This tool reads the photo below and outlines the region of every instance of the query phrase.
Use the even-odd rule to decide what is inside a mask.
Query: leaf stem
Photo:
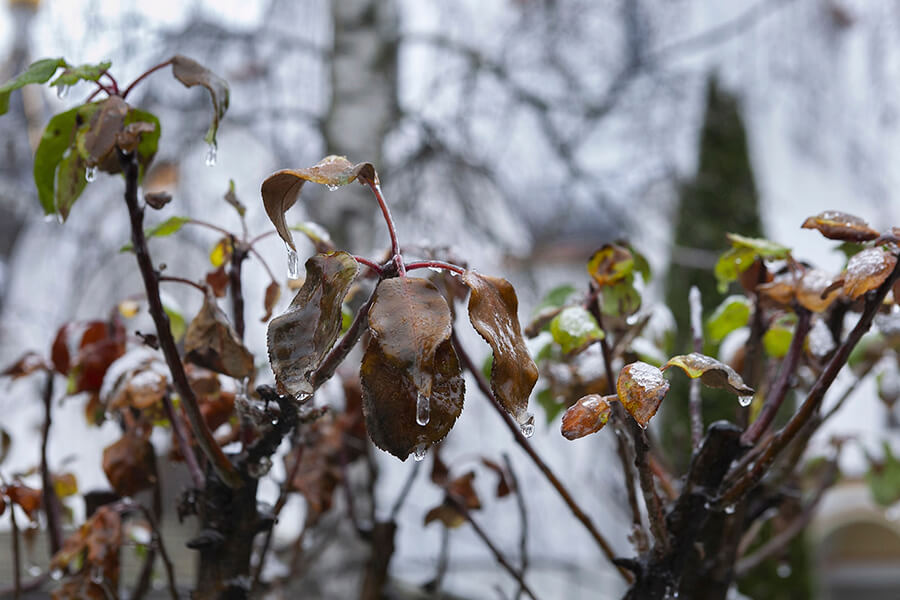
[[[425,268],[436,268],[446,270],[461,275],[465,273],[465,269],[455,264],[434,260],[429,260],[427,261],[414,262],[405,265],[406,270],[408,271]]]
[[[370,187],[380,207],[390,235],[392,258],[401,277],[405,277],[406,273],[406,268],[403,262],[394,221],[391,215],[389,208],[383,195],[379,184],[365,177],[364,183]]]
[[[188,381],[159,293],[159,275],[152,263],[149,253],[143,228],[143,211],[138,202],[138,165],[134,154],[119,151],[119,157],[126,180],[125,200],[130,216],[132,243],[145,288],[149,310],[157,330],[157,336],[176,389],[180,397],[197,443],[211,463],[216,473],[223,482],[230,487],[235,488],[243,484],[238,472],[216,443],[200,411],[197,399]]]
[[[131,90],[140,82],[154,72],[172,64],[172,59],[165,61],[150,68],[139,76],[129,84],[122,94],[122,98],[126,99]]]
[[[380,276],[384,273],[382,267],[373,261],[357,255],[353,255],[353,258],[360,264],[364,265],[368,267],[374,271]]]
[[[195,487],[202,490],[204,486],[204,477],[203,472],[198,463],[196,456],[187,440],[181,419],[175,410],[170,396],[167,392],[162,398],[163,407],[170,422],[174,433],[176,442],[188,468],[190,474]]]
[[[205,295],[206,291],[206,288],[197,282],[182,277],[166,275],[158,275],[158,280],[161,282],[167,282],[183,284],[195,288]]]
[[[114,77],[108,70],[104,70],[101,75],[106,75],[109,79],[112,84],[113,88],[113,92],[117,95],[119,95],[119,87],[117,81]]]

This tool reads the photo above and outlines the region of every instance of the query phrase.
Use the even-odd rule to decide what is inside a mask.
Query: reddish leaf
[[[115,387],[111,397],[107,402],[109,408],[121,409],[127,407],[132,407],[142,411],[156,405],[161,400],[167,389],[167,377],[146,365],[125,374]]]
[[[93,581],[98,573],[102,575],[106,587],[114,590],[118,588],[119,572],[119,557],[122,538],[121,516],[110,505],[99,506],[90,519],[65,540],[62,547],[53,558],[50,565],[51,569],[65,571],[73,567],[75,572],[62,586],[54,592],[54,598],[91,599],[105,600],[107,596],[104,587]]]
[[[531,418],[527,412],[528,398],[538,378],[538,370],[528,351],[522,336],[517,313],[518,301],[512,285],[506,279],[485,276],[468,269],[461,279],[471,290],[468,306],[470,320],[476,330],[491,346],[494,358],[492,363],[491,378],[492,390],[501,404],[521,425],[525,425]]]
[[[424,522],[425,526],[436,520],[441,522],[446,528],[457,528],[466,521],[463,514],[457,507],[457,503],[469,510],[479,509],[481,504],[472,484],[475,476],[475,472],[469,472],[452,480],[445,488],[446,498],[442,504],[432,509],[427,513]]]
[[[641,426],[645,426],[656,412],[669,389],[669,382],[665,380],[660,369],[643,362],[636,362],[625,366],[621,371],[617,379],[616,390],[619,399],[631,415]]]
[[[897,263],[897,256],[879,247],[866,249],[852,256],[849,260],[843,276],[843,293],[854,301],[867,292],[878,288],[891,274]]]
[[[118,441],[104,449],[102,462],[102,466],[107,478],[115,491],[121,496],[132,496],[142,490],[152,487],[156,479],[155,453],[152,445],[147,439],[132,432],[127,432]]]
[[[369,163],[352,164],[345,157],[332,155],[325,158],[313,167],[294,170],[288,169],[275,172],[262,183],[261,192],[266,212],[281,238],[292,248],[296,250],[292,235],[284,217],[285,213],[296,201],[305,182],[309,181],[332,187],[346,185],[359,178],[377,183],[378,178],[373,166]]]
[[[265,291],[264,302],[264,308],[265,312],[263,316],[260,320],[265,323],[270,319],[275,306],[280,298],[281,292],[281,288],[278,282],[272,281],[267,287]]]
[[[41,490],[34,489],[20,483],[14,483],[6,487],[6,495],[12,503],[17,505],[25,512],[29,519],[35,520],[41,505],[42,494]]]
[[[351,255],[344,252],[336,252],[331,254],[313,256],[306,263],[306,280],[285,313],[273,319],[269,324],[267,339],[269,358],[280,392],[295,396],[312,394],[314,388],[308,377],[319,366],[338,337],[342,321],[341,304],[358,271],[358,265]]]
[[[229,276],[226,272],[223,264],[216,269],[207,273],[205,280],[212,290],[215,297],[220,298],[224,297],[227,292],[227,288],[229,284]]]
[[[611,413],[610,400],[617,398],[613,396],[605,397],[595,394],[591,394],[581,398],[565,412],[562,419],[561,430],[562,435],[571,441],[596,432],[603,428],[607,422]]]
[[[807,218],[801,227],[809,229],[818,229],[826,238],[837,240],[855,242],[871,241],[879,236],[878,232],[868,226],[866,222],[858,217],[838,211],[826,211],[815,216]]]
[[[25,352],[16,362],[5,369],[0,375],[10,377],[17,379],[28,375],[39,370],[51,368],[41,356],[34,352]]]
[[[673,366],[679,367],[692,379],[699,377],[702,383],[706,386],[725,389],[734,394],[741,396],[753,395],[754,390],[745,384],[740,376],[729,366],[711,357],[697,353],[672,357],[662,368],[663,371]]]
[[[200,311],[188,327],[185,337],[185,360],[235,378],[248,377],[254,370],[253,356],[243,345],[211,294],[207,293]]]
[[[511,493],[514,487],[513,482],[507,470],[497,463],[482,456],[481,460],[483,465],[495,473],[498,477],[498,481],[496,491],[496,496],[499,498],[505,497]]]

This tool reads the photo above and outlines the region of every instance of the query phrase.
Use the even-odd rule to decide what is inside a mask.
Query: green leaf
[[[62,217],[63,221],[67,219],[72,207],[80,196],[87,184],[86,175],[86,165],[84,159],[75,150],[71,150],[60,162],[56,174],[55,207],[58,214]]]
[[[627,317],[637,312],[640,308],[642,300],[640,294],[633,284],[633,275],[629,274],[626,278],[613,285],[603,287],[601,291],[600,302],[600,306],[602,314],[615,317]]]
[[[352,323],[354,316],[350,309],[346,305],[342,305],[341,310],[342,317],[341,328],[340,333],[343,334],[348,330]]]
[[[723,388],[736,395],[743,396],[753,395],[754,390],[745,384],[740,376],[728,365],[708,356],[698,353],[691,353],[687,355],[673,356],[660,370],[664,371],[673,366],[681,368],[691,379],[700,378],[701,382],[708,387]]]
[[[192,220],[188,217],[173,216],[151,228],[144,231],[145,238],[160,237],[165,237],[173,234],[180,230],[184,224]],[[129,252],[133,251],[133,246],[130,242],[120,247],[119,252]]]
[[[782,358],[787,354],[793,335],[792,329],[782,326],[770,327],[763,336],[763,343],[766,353],[775,358]]]
[[[645,255],[639,252],[632,246],[628,244],[628,247],[632,254],[634,261],[634,270],[640,273],[645,284],[650,282],[651,278],[651,269],[649,263],[646,258]]]
[[[482,364],[481,371],[485,378],[489,380],[490,379],[493,367],[493,352],[489,352]]]
[[[83,64],[75,67],[63,65],[67,68],[49,85],[54,86],[70,86],[82,81],[97,81],[107,69],[111,66],[111,62],[106,61],[96,64]]]
[[[73,135],[76,123],[76,117],[80,107],[53,116],[46,126],[36,151],[33,170],[35,183],[41,205],[47,215],[56,213],[55,192],[55,184],[56,170],[67,150],[74,141]]]
[[[727,233],[726,237],[732,245],[718,260],[714,268],[714,272],[718,282],[718,288],[721,294],[725,292],[729,283],[736,280],[740,274],[747,270],[758,257],[766,259],[784,259],[790,254],[790,249],[784,246],[763,238],[751,238],[731,233]]]
[[[536,315],[546,308],[557,308],[563,306],[566,302],[576,291],[575,287],[568,284],[564,284],[551,289],[544,296],[532,313]]]
[[[41,84],[47,82],[60,67],[65,67],[66,63],[64,59],[60,58],[53,58],[39,60],[33,63],[22,73],[0,86],[0,116],[9,111],[9,100],[12,91],[19,89],[29,84]]]
[[[750,304],[748,299],[741,295],[733,295],[726,298],[716,309],[707,321],[707,331],[711,341],[718,344],[731,332],[747,324],[750,314]]]
[[[725,235],[734,248],[747,248],[753,250],[755,254],[763,258],[772,259],[783,259],[787,257],[790,252],[790,248],[763,238],[753,238],[731,233]]]
[[[599,327],[595,318],[585,309],[579,306],[572,306],[562,310],[550,323],[550,332],[554,339],[561,347],[563,352],[567,353],[582,347],[590,342],[604,338],[604,333]]]
[[[900,500],[900,461],[894,455],[889,444],[883,441],[884,455],[882,461],[877,461],[869,456],[870,467],[865,477],[874,501],[883,506],[889,506]]]
[[[187,327],[184,317],[178,312],[170,307],[164,305],[163,307],[166,314],[168,315],[170,323],[170,329],[173,336],[176,341],[180,341],[186,333]]]
[[[290,227],[291,230],[302,232],[313,244],[317,253],[327,253],[335,251],[335,247],[327,230],[317,223],[309,221],[296,224]]]

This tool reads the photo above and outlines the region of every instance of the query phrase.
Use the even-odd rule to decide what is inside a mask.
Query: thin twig
[[[245,327],[244,310],[244,301],[241,278],[242,264],[247,256],[247,251],[239,247],[234,236],[230,237],[233,250],[231,258],[231,267],[229,272],[230,290],[230,295],[232,303],[232,319],[235,331],[237,333],[238,339],[243,340]]]
[[[11,538],[13,562],[12,561],[13,575],[13,596],[15,600],[19,600],[22,592],[21,583],[21,563],[19,537],[19,530],[15,515],[15,506],[10,504],[9,509],[11,528]]]
[[[151,527],[152,538],[152,542],[160,554],[166,573],[169,590],[172,600],[179,600],[176,581],[172,562],[164,544],[163,539],[156,520],[148,509],[142,505],[135,503],[128,503],[124,507],[139,510]]]
[[[163,62],[152,67],[143,73],[128,85],[122,94],[122,98],[125,99],[134,87],[145,78],[156,71],[172,64],[172,59]]]
[[[692,379],[690,384],[689,397],[689,410],[691,427],[692,445],[693,451],[697,450],[702,442],[704,429],[702,410],[702,399],[699,379]],[[690,317],[694,352],[703,354],[702,303],[700,291],[696,286],[691,286],[689,293]]]
[[[508,474],[516,498],[520,521],[520,535],[519,540],[520,562],[520,567],[519,572],[524,579],[529,565],[528,544],[528,532],[529,534],[527,509],[524,495],[520,486],[519,481],[513,469],[511,460],[508,454],[504,452],[502,455],[507,474]],[[521,585],[516,595],[516,600],[525,592]]]
[[[204,485],[204,476],[193,450],[187,439],[180,416],[175,411],[170,395],[167,393],[162,396],[162,401],[164,409],[172,427],[176,442],[183,457],[194,485],[198,489],[203,489]]]
[[[392,259],[396,265],[400,275],[405,277],[406,269],[402,259],[398,238],[397,237],[395,225],[388,206],[382,192],[379,184],[366,178],[363,183],[369,186],[373,193],[380,207],[387,226],[391,242],[391,247]]]
[[[662,503],[655,488],[654,478],[649,466],[648,457],[649,444],[646,433],[630,415],[627,419],[631,430],[635,453],[635,458],[634,462],[643,494],[648,516],[651,531],[656,541],[655,551],[660,555],[664,555],[669,549],[669,535]]]
[[[390,514],[390,521],[396,522],[398,516],[403,505],[408,497],[414,483],[417,477],[422,462],[414,462],[405,482],[392,507]]]
[[[407,271],[425,268],[437,268],[453,272],[461,275],[465,273],[465,269],[459,266],[454,264],[436,260],[430,260],[426,261],[421,261],[410,263],[405,265]]]
[[[60,521],[60,502],[55,490],[50,473],[47,455],[50,428],[52,423],[52,402],[54,390],[54,373],[48,370],[46,374],[46,381],[43,392],[43,399],[45,415],[41,435],[41,462],[40,467],[43,491],[42,496],[43,507],[47,519],[49,548],[51,556],[56,554],[62,546],[63,539]]]
[[[157,277],[160,282],[179,283],[196,289],[202,293],[206,294],[206,288],[199,283],[186,278],[168,275],[158,275]]]

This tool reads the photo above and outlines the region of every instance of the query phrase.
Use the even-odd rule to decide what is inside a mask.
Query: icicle
[[[286,243],[285,244],[287,250],[288,272],[288,277],[291,279],[299,279],[300,275],[299,258],[296,251]]]
[[[417,398],[416,413],[416,421],[418,425],[425,426],[430,422],[430,398],[419,391]]]
[[[745,396],[739,396],[738,400],[741,407],[746,407],[750,405],[752,403],[753,397],[752,395],[747,395]]]
[[[533,436],[535,430],[534,423],[534,416],[530,413],[526,413],[525,417],[524,422],[520,422],[520,429],[524,437],[529,438]]]
[[[57,87],[57,96],[59,99],[63,99],[67,97],[69,90],[69,86],[67,85],[61,85]]]
[[[206,166],[211,167],[215,166],[217,161],[217,145],[214,143],[209,143],[207,151],[205,158],[205,162]]]
[[[417,462],[421,462],[426,457],[427,451],[425,444],[421,443],[415,447],[414,454],[414,460]]]
[[[95,181],[97,172],[97,166],[87,167],[85,174],[85,178],[88,183]]]
[[[326,184],[326,188],[330,191],[334,191],[338,190],[340,186],[335,184]]]
[[[734,514],[734,513],[736,509],[736,505],[735,504],[731,504],[726,506],[725,506],[723,510],[724,510],[725,514],[730,515]]]

